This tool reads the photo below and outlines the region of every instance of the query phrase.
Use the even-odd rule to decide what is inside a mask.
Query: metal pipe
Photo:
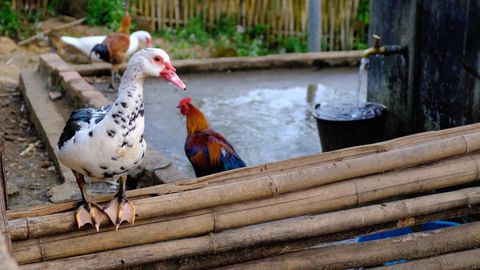
[[[381,46],[381,37],[377,35],[373,34],[372,36],[374,39],[374,45],[364,51],[362,56],[363,58],[367,58],[372,55],[386,55],[401,54],[405,54],[406,52],[406,48],[405,46],[397,45],[389,45]]]
[[[308,48],[310,52],[316,52],[321,51],[321,0],[309,0],[308,15]]]

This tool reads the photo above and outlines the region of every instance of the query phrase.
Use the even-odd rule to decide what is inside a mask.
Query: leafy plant
[[[86,23],[92,25],[107,25],[111,29],[117,29],[119,26],[124,14],[123,0],[87,0],[86,8],[87,14]]]
[[[40,12],[35,13],[27,15],[24,15],[11,8],[10,1],[6,1],[0,0],[0,35],[8,36],[15,39],[24,39],[34,34],[39,26],[40,16]]]
[[[14,10],[11,7],[9,1],[1,1],[0,4],[0,35],[8,36],[12,37],[16,37],[21,27],[20,19],[18,13]]]
[[[290,53],[295,52],[307,52],[308,48],[306,41],[306,37],[304,36],[290,36],[292,37],[287,37],[283,42],[283,48],[284,46],[286,52]]]

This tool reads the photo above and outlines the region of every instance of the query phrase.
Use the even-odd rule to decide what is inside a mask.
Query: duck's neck
[[[118,126],[122,129],[128,129],[130,130],[140,128],[143,133],[144,113],[143,90],[143,84],[146,77],[140,71],[141,69],[139,64],[133,64],[128,67],[122,78],[119,88],[119,96],[112,106],[107,116],[112,124],[114,122],[114,126]]]
[[[135,32],[130,35],[130,42],[129,47],[126,53],[128,57],[129,56],[132,55],[137,49],[139,45],[139,40],[137,36],[137,32]]]

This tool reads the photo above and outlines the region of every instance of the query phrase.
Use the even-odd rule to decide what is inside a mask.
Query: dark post
[[[390,112],[386,127],[386,137],[391,138],[428,130],[437,130],[477,122],[480,118],[480,39],[478,33],[480,22],[480,1],[472,0],[448,0],[444,1],[428,0],[371,0],[370,5],[371,18],[369,32],[382,36],[382,44],[393,44],[407,46],[409,52],[404,56],[371,56],[368,73],[368,100],[385,104]]]
[[[389,111],[385,128],[385,135],[387,139],[410,134],[412,131],[411,115],[413,107],[412,100],[412,93],[409,87],[409,74],[413,74],[414,65],[410,65],[414,59],[410,52],[405,55],[375,56],[369,56],[367,101],[380,103],[386,105]],[[407,46],[407,52],[413,51],[413,47],[415,42],[415,28],[416,0],[393,1],[371,0],[370,5],[370,26],[369,31],[370,35],[375,34],[381,36],[381,45],[398,45]],[[370,46],[373,46],[373,41],[370,37]]]

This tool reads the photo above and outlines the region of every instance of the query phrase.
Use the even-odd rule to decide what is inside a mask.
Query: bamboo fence
[[[210,28],[220,21],[223,15],[233,19],[237,24],[247,29],[260,25],[267,26],[266,40],[273,41],[293,36],[306,37],[308,14],[308,0],[231,0],[227,1],[219,0],[208,0],[204,1],[198,0],[140,0],[132,2],[131,6],[139,18],[147,22],[151,31],[158,30],[168,26],[172,27],[185,25],[192,17],[201,17]],[[367,40],[365,29],[367,25],[356,18],[361,0],[343,0],[339,1],[323,0],[321,9],[323,44],[330,50],[351,50],[354,40]]]
[[[49,5],[50,4],[48,3],[53,1],[45,0],[11,0],[11,7],[16,10],[29,14],[34,14],[32,13],[39,14],[45,16],[47,13]]]
[[[272,42],[294,36],[306,39],[308,14],[308,0],[181,0],[139,0],[130,2],[133,17],[150,31],[157,31],[166,27],[174,27],[183,26],[194,17],[200,17],[210,29],[221,20],[223,16],[227,16],[244,29],[250,29],[256,26],[263,25],[267,27],[266,40]],[[351,50],[355,41],[367,41],[366,29],[368,25],[358,19],[359,6],[361,2],[368,2],[368,0],[323,0],[321,8],[322,38],[323,47],[330,51],[339,50]],[[11,0],[12,6],[26,13],[39,12],[44,15],[51,0]]]

